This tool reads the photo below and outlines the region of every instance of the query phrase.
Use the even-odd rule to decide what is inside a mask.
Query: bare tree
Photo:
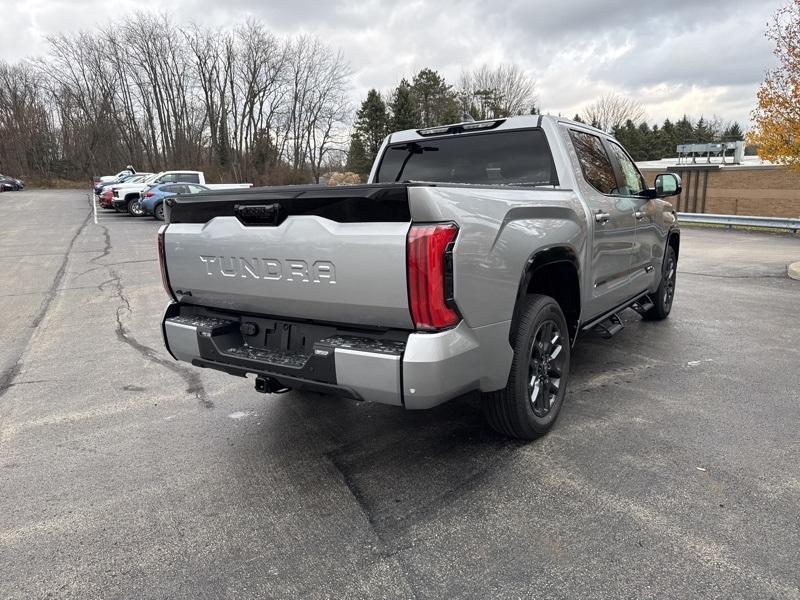
[[[537,101],[535,90],[535,81],[515,64],[501,64],[495,67],[484,65],[461,73],[458,88],[463,110],[474,113],[475,118],[496,118],[531,113]]]
[[[21,173],[30,168],[40,177],[45,177],[52,172],[54,162],[59,159],[56,153],[57,141],[53,136],[53,126],[46,106],[40,74],[27,64],[15,65],[0,63],[0,133],[0,164],[4,171]]]
[[[606,94],[585,107],[580,116],[582,120],[604,131],[611,132],[629,120],[636,125],[645,120],[645,112],[643,107],[631,98],[615,94]]]
[[[35,172],[46,178],[56,170],[70,178],[118,169],[119,165],[133,163],[144,169],[188,167],[203,168],[213,177],[243,179],[257,182],[318,180],[322,170],[342,160],[335,152],[346,147],[347,126],[351,111],[348,100],[349,68],[341,53],[311,35],[285,39],[270,32],[259,21],[249,20],[229,30],[176,25],[167,14],[138,13],[118,21],[112,29],[49,37],[49,53],[41,59],[18,65],[0,65],[0,164],[11,166],[21,174]]]

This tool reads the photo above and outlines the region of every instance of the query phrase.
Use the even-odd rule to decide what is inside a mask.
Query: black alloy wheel
[[[528,392],[532,410],[536,416],[542,418],[547,416],[559,396],[564,361],[567,354],[564,350],[564,338],[557,323],[553,320],[548,320],[540,325],[532,340],[528,373]]]
[[[662,277],[658,288],[653,295],[653,306],[643,315],[646,320],[663,320],[670,314],[675,295],[677,271],[677,258],[673,247],[669,246],[667,249],[662,269]]]

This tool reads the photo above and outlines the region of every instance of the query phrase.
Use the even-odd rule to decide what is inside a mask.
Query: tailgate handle
[[[234,205],[234,213],[238,220],[245,225],[274,226],[278,224],[279,215],[281,206],[278,202],[271,204],[245,205],[238,204]]]

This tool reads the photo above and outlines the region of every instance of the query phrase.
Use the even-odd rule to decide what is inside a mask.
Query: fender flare
[[[560,263],[568,263],[574,267],[578,278],[577,282],[579,293],[578,301],[579,312],[582,304],[580,295],[581,287],[580,281],[581,275],[581,270],[577,252],[573,247],[562,244],[555,244],[536,249],[527,259],[521,275],[512,316],[510,335],[513,334],[515,324],[519,318],[519,313],[528,288],[536,271],[545,266]],[[577,335],[578,323],[574,323],[573,341]],[[580,321],[580,315],[577,320]]]

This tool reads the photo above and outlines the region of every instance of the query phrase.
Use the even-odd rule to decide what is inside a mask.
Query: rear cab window
[[[182,183],[199,183],[199,173],[180,173],[176,181],[180,181]]]
[[[558,185],[558,179],[549,146],[544,133],[539,128],[467,134],[463,133],[439,138],[420,139],[412,142],[392,144],[387,146],[375,177],[375,183],[412,181],[493,185]]]

